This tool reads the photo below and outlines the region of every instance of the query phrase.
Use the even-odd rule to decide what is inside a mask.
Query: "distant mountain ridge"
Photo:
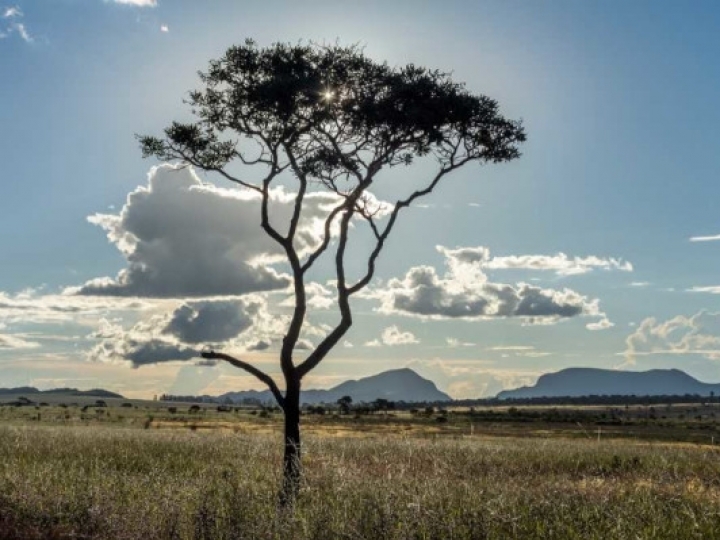
[[[40,390],[34,387],[18,387],[14,388],[0,388],[0,396],[5,395],[10,395],[25,394],[29,395],[58,394],[65,394],[71,396],[101,397],[106,398],[119,398],[124,399],[123,395],[102,389],[80,390],[73,388],[61,388],[46,390]]]
[[[301,391],[301,404],[333,403],[344,396],[350,396],[355,403],[364,402],[369,403],[377,399],[386,399],[390,401],[421,402],[434,402],[451,401],[452,397],[437,389],[435,383],[422,377],[409,368],[386,371],[375,375],[355,380],[346,381],[332,388],[324,390],[318,389],[309,389]],[[274,403],[274,399],[270,391],[251,391],[230,392],[217,397],[221,401],[229,400],[236,403],[249,399]]]
[[[695,394],[703,396],[720,395],[720,384],[704,383],[677,369],[658,369],[640,372],[611,370],[592,368],[570,368],[540,376],[535,385],[499,392],[497,399],[514,399],[548,397],[577,397],[595,395],[676,395]]]

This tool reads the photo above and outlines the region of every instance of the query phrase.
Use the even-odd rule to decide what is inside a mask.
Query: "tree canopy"
[[[326,356],[353,324],[349,298],[369,284],[374,275],[377,261],[402,209],[431,192],[447,174],[471,162],[496,163],[516,159],[525,136],[521,123],[502,117],[496,100],[469,92],[464,85],[453,81],[448,73],[411,65],[396,67],[370,59],[358,46],[303,44],[277,44],[264,48],[248,41],[230,48],[222,58],[210,62],[208,70],[199,74],[203,87],[189,93],[188,103],[196,119],[193,123],[173,122],[165,131],[165,137],[140,136],[143,155],[182,162],[219,175],[261,195],[260,218],[262,229],[282,248],[291,271],[295,306],[279,355],[286,386],[284,394],[268,374],[242,360],[221,352],[207,351],[204,357],[224,360],[256,376],[270,388],[284,412],[286,440],[285,493],[296,491],[299,472],[299,420],[300,380]],[[293,353],[307,318],[306,273],[332,245],[339,321],[303,360],[296,363]],[[369,193],[383,169],[411,166],[416,158],[435,160],[436,170],[405,197],[381,206]],[[335,202],[324,217],[322,240],[299,249],[299,227],[307,194],[313,191],[331,192]],[[359,219],[368,224],[374,242],[361,275],[352,282],[346,275],[346,259],[351,219]],[[293,209],[288,222],[280,226],[271,219],[271,187],[289,178],[295,185]]]

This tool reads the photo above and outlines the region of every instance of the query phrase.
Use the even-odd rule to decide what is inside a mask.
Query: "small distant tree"
[[[346,395],[338,399],[337,402],[338,405],[342,414],[346,414],[346,415],[350,413],[350,408],[353,401],[351,396]]]
[[[284,470],[281,502],[294,500],[301,476],[300,397],[302,379],[338,344],[353,323],[350,299],[371,282],[380,255],[403,209],[431,193],[448,174],[470,163],[500,163],[519,157],[518,144],[526,139],[521,124],[501,117],[496,100],[471,93],[444,73],[412,65],[397,68],[369,59],[359,47],[278,44],[262,49],[250,40],[230,48],[222,58],[210,62],[208,70],[199,75],[204,87],[189,94],[188,102],[197,120],[191,123],[172,122],[162,138],[139,136],[144,157],[153,156],[166,161],[175,160],[215,173],[238,186],[259,193],[260,226],[284,254],[292,275],[294,309],[278,355],[284,381],[284,392],[268,374],[243,360],[215,350],[202,353],[205,358],[223,360],[254,375],[270,389],[284,414]],[[339,321],[302,361],[294,355],[307,315],[307,283],[309,271],[326,255],[334,265]],[[387,168],[411,166],[418,158],[435,163],[435,170],[424,180],[418,178],[416,188],[391,204],[386,212],[380,213],[369,194]],[[309,192],[326,191],[335,195],[336,203],[325,215],[322,239],[308,250],[299,250],[299,227]],[[352,279],[345,270],[350,246],[351,221],[366,223],[373,240],[363,273]],[[281,224],[270,215],[271,187],[280,182],[295,182],[293,211],[288,222]],[[237,166],[263,170],[259,175],[239,175]]]

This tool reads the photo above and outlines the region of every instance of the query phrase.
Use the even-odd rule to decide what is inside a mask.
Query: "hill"
[[[352,397],[354,403],[364,402],[368,403],[380,398],[391,401],[418,402],[430,402],[451,401],[450,396],[438,390],[433,382],[422,377],[409,368],[385,371],[362,379],[346,381],[332,388],[324,390],[316,389],[302,390],[301,401],[304,404],[333,403],[345,395]],[[216,398],[221,401],[229,400],[238,403],[248,399],[263,402],[275,402],[269,391],[242,391],[226,393]]]
[[[103,398],[117,398],[124,399],[122,395],[102,389],[80,390],[73,388],[61,388],[46,390],[42,390],[32,387],[18,387],[16,388],[0,388],[0,396],[31,395],[37,396],[48,395],[56,395],[60,394],[70,396],[98,397]]]
[[[574,397],[596,395],[674,395],[697,394],[703,396],[720,395],[720,384],[704,383],[677,369],[659,369],[640,372],[609,370],[590,368],[569,368],[557,372],[542,375],[534,386],[523,387],[513,390],[502,391],[497,395],[497,399],[515,399],[545,397]]]

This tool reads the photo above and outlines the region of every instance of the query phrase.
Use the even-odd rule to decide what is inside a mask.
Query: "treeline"
[[[579,406],[588,405],[658,405],[700,403],[704,404],[720,403],[720,397],[713,394],[706,396],[698,394],[668,395],[619,395],[598,395],[551,397],[513,398],[500,399],[496,398],[454,400],[441,402],[420,402],[390,401],[380,398],[368,403],[364,402],[353,404],[351,399],[346,405],[357,412],[366,413],[381,410],[404,410],[453,407],[482,407],[532,405],[554,406],[571,405]],[[271,406],[276,404],[270,402],[266,402],[253,398],[246,398],[238,402],[206,395],[202,396],[162,394],[158,399],[169,402],[202,403],[236,405],[255,407]],[[337,402],[316,404],[314,405],[306,404],[304,408],[337,408],[342,400]]]

